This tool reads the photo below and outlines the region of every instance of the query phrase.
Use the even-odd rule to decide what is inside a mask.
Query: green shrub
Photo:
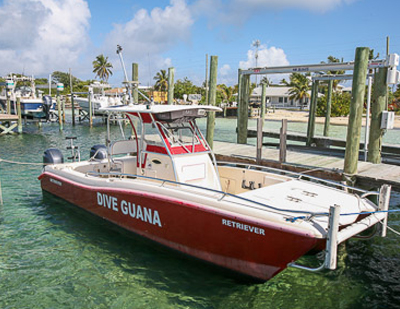
[[[350,110],[351,94],[349,93],[333,93],[332,95],[331,106],[331,117],[347,116],[348,115]],[[325,96],[318,98],[317,105],[317,113],[316,111],[317,116],[322,117],[326,115],[327,98],[328,97]]]

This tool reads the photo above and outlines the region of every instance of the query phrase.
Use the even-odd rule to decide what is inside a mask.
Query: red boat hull
[[[303,232],[287,229],[272,223],[258,220],[221,210],[212,209],[206,206],[190,202],[175,199],[165,196],[130,190],[106,187],[90,187],[45,172],[39,177],[42,189],[71,203],[122,228],[153,240],[163,245],[217,265],[261,280],[267,280],[286,268],[288,263],[296,260],[321,243],[321,239],[317,239]]]

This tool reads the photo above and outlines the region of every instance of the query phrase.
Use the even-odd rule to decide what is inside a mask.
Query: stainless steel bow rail
[[[330,207],[328,229],[326,246],[324,254],[325,254],[324,262],[318,268],[313,268],[297,264],[294,262],[288,264],[288,267],[292,267],[309,271],[316,272],[325,269],[335,270],[337,266],[337,249],[339,244],[371,227],[379,222],[383,223],[382,224],[381,237],[385,237],[387,229],[387,220],[391,187],[388,185],[383,185],[380,190],[379,195],[378,211],[373,213],[361,220],[339,231],[339,219],[340,215],[349,215],[347,214],[340,214],[340,205],[335,205]]]

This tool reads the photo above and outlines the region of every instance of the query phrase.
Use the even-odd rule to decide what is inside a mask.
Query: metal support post
[[[389,208],[389,203],[391,190],[391,186],[386,184],[381,186],[379,197],[379,207],[378,207],[380,211],[387,211]],[[381,235],[382,237],[386,237],[387,227],[387,222],[388,214],[386,213],[385,217],[382,222],[382,226]]]
[[[326,251],[325,264],[325,268],[333,270],[337,268],[337,235],[339,226],[340,212],[340,205],[335,205],[330,207],[329,218],[328,232],[327,237]]]

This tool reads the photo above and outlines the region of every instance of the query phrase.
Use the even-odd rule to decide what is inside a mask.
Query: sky
[[[106,55],[113,66],[109,83],[114,86],[121,86],[124,79],[122,67],[116,51],[117,44],[123,47],[122,55],[130,78],[132,63],[139,63],[139,81],[143,86],[153,85],[155,74],[162,69],[175,68],[175,80],[187,78],[197,85],[201,85],[205,78],[206,70],[206,56],[218,56],[218,83],[232,85],[237,83],[238,68],[256,67],[254,40],[260,40],[257,67],[321,63],[331,56],[348,61],[353,61],[356,47],[369,47],[383,59],[386,54],[386,42],[388,36],[390,53],[400,53],[400,29],[398,20],[400,1],[395,0],[188,0],[47,0],[0,0],[0,76],[6,76],[9,72],[45,77],[55,71],[67,72],[71,69],[72,74],[82,80],[95,79],[92,63],[99,54]],[[278,82],[284,76],[273,76],[273,81]]]

